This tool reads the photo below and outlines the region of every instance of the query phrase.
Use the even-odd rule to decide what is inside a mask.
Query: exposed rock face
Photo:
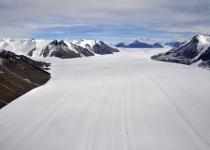
[[[51,57],[55,56],[53,57],[66,58],[72,58],[81,57],[81,55],[80,54],[75,52],[76,51],[71,50],[63,40],[58,42],[59,41],[55,40],[48,45],[47,46],[44,50],[43,48],[43,51],[41,55],[43,55],[45,57],[49,56]]]
[[[17,55],[13,53],[8,51],[2,50],[0,53],[0,108],[1,108],[20,96],[31,90],[44,84],[50,79],[50,73],[49,73],[44,70],[47,70],[50,65],[51,64],[47,63],[35,61],[22,55]]]
[[[55,40],[50,43],[44,48],[43,48],[41,53],[40,56],[47,57],[56,57],[64,59],[69,58],[73,58],[85,56],[86,57],[90,56],[94,56],[94,53],[85,48],[83,48],[72,43],[61,40],[62,41],[60,41]],[[26,55],[31,56],[33,56],[33,54],[36,50],[36,48],[34,48]]]
[[[210,36],[206,35],[200,35],[193,37],[190,41],[184,44],[180,47],[179,48],[175,48],[167,52],[158,54],[154,56],[151,57],[151,59],[156,60],[162,61],[179,63],[189,65],[195,63],[200,60],[203,61],[197,66],[208,68],[210,67],[209,63],[210,61]]]
[[[79,52],[81,56],[82,55],[86,57],[90,56],[94,56],[94,53],[91,51],[87,49],[77,45],[70,43],[72,47],[78,51],[78,54]]]
[[[93,40],[85,40],[81,39],[83,40],[75,41],[72,43],[75,44],[89,50],[90,51],[96,54],[104,55],[105,54],[113,54],[114,52],[118,52],[120,51],[116,48],[114,48],[108,45],[101,41]]]
[[[200,67],[206,68],[210,68],[210,47],[198,58],[202,60],[203,61],[199,64],[197,65]]]
[[[101,55],[106,54],[113,54],[113,52],[119,52],[119,50],[115,48],[113,48],[104,43],[105,42],[100,41],[94,45],[93,48],[93,52],[97,54],[103,54]]]
[[[36,47],[35,47],[27,54],[30,58],[31,57],[33,56],[33,52],[36,51]]]
[[[31,57],[35,57],[39,56],[44,57],[56,57],[64,59],[69,58],[86,57],[93,56],[96,54],[111,54],[114,52],[119,52],[119,50],[115,48],[109,46],[103,42],[102,41],[88,40],[83,40],[79,41],[79,44],[77,43],[68,42],[63,40],[60,41],[56,40],[52,41],[42,40],[37,40],[33,39],[29,40],[20,40],[6,39],[2,39],[4,40],[0,40],[0,49],[3,49],[14,52],[17,54],[26,55]]]

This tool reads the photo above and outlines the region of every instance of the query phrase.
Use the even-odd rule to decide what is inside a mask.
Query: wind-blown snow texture
[[[179,63],[184,64],[191,65],[199,61],[202,61],[197,65],[200,67],[209,68],[210,66],[210,36],[208,35],[200,35],[193,37],[191,40],[184,44],[180,47],[179,48],[175,48],[167,52],[162,53],[155,55],[151,57],[153,60],[157,60],[162,61]]]
[[[210,150],[210,91],[209,93],[210,81],[209,79],[210,71],[194,67],[172,63],[165,63],[157,61],[153,61],[149,58],[156,53],[163,51],[161,50],[155,50],[149,51],[148,49],[139,51],[134,50],[124,51],[115,55],[106,55],[81,59],[65,59],[45,58],[44,60],[52,63],[51,72],[52,78],[48,83],[41,87],[33,90],[14,101],[12,103],[0,110],[0,146],[2,150],[48,150],[52,149],[67,150],[144,150]]]
[[[119,50],[115,48],[113,48],[101,41],[87,40],[82,40],[82,42],[77,41],[76,44],[62,40],[58,41],[58,40],[51,41],[41,40],[37,40],[33,39],[29,40],[21,40],[7,39],[4,39],[0,40],[0,50],[5,49],[3,50],[11,51],[17,54],[30,56],[31,57],[35,57],[39,56],[44,57],[52,57],[65,58],[69,58],[84,57],[93,56],[96,54],[112,54],[115,52],[119,52]]]

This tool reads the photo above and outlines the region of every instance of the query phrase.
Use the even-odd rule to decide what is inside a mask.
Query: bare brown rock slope
[[[15,99],[29,91],[46,83],[50,78],[50,73],[49,73],[45,71],[51,65],[48,63],[35,61],[29,58],[22,55],[17,55],[13,53],[8,51],[4,50],[0,51],[0,108],[4,107],[6,105]]]

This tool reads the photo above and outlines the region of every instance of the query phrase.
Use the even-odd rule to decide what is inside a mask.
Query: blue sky
[[[188,39],[197,34],[204,34],[209,33],[210,25],[210,0],[184,0],[186,1],[180,0],[132,0],[105,0],[79,0],[75,1],[71,0],[38,0],[34,1],[22,0],[0,0],[0,38],[17,38],[58,39],[65,39],[70,41],[83,38],[86,39],[98,39],[106,42],[113,43],[124,41],[131,41],[144,37],[158,41],[169,41],[175,38],[182,39]]]

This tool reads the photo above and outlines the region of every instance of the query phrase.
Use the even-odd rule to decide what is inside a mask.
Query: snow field
[[[0,110],[0,148],[6,150],[46,150],[50,149],[63,150],[136,150],[140,149],[147,150],[210,150],[210,95],[209,91],[210,83],[210,71],[191,66],[155,61],[151,60],[150,56],[166,50],[161,49],[153,50],[145,49],[137,50],[130,50],[126,49],[119,53],[94,57],[70,59],[64,60],[53,58],[34,58],[38,60],[42,60],[53,63],[51,69],[52,79],[46,84],[27,93]]]

